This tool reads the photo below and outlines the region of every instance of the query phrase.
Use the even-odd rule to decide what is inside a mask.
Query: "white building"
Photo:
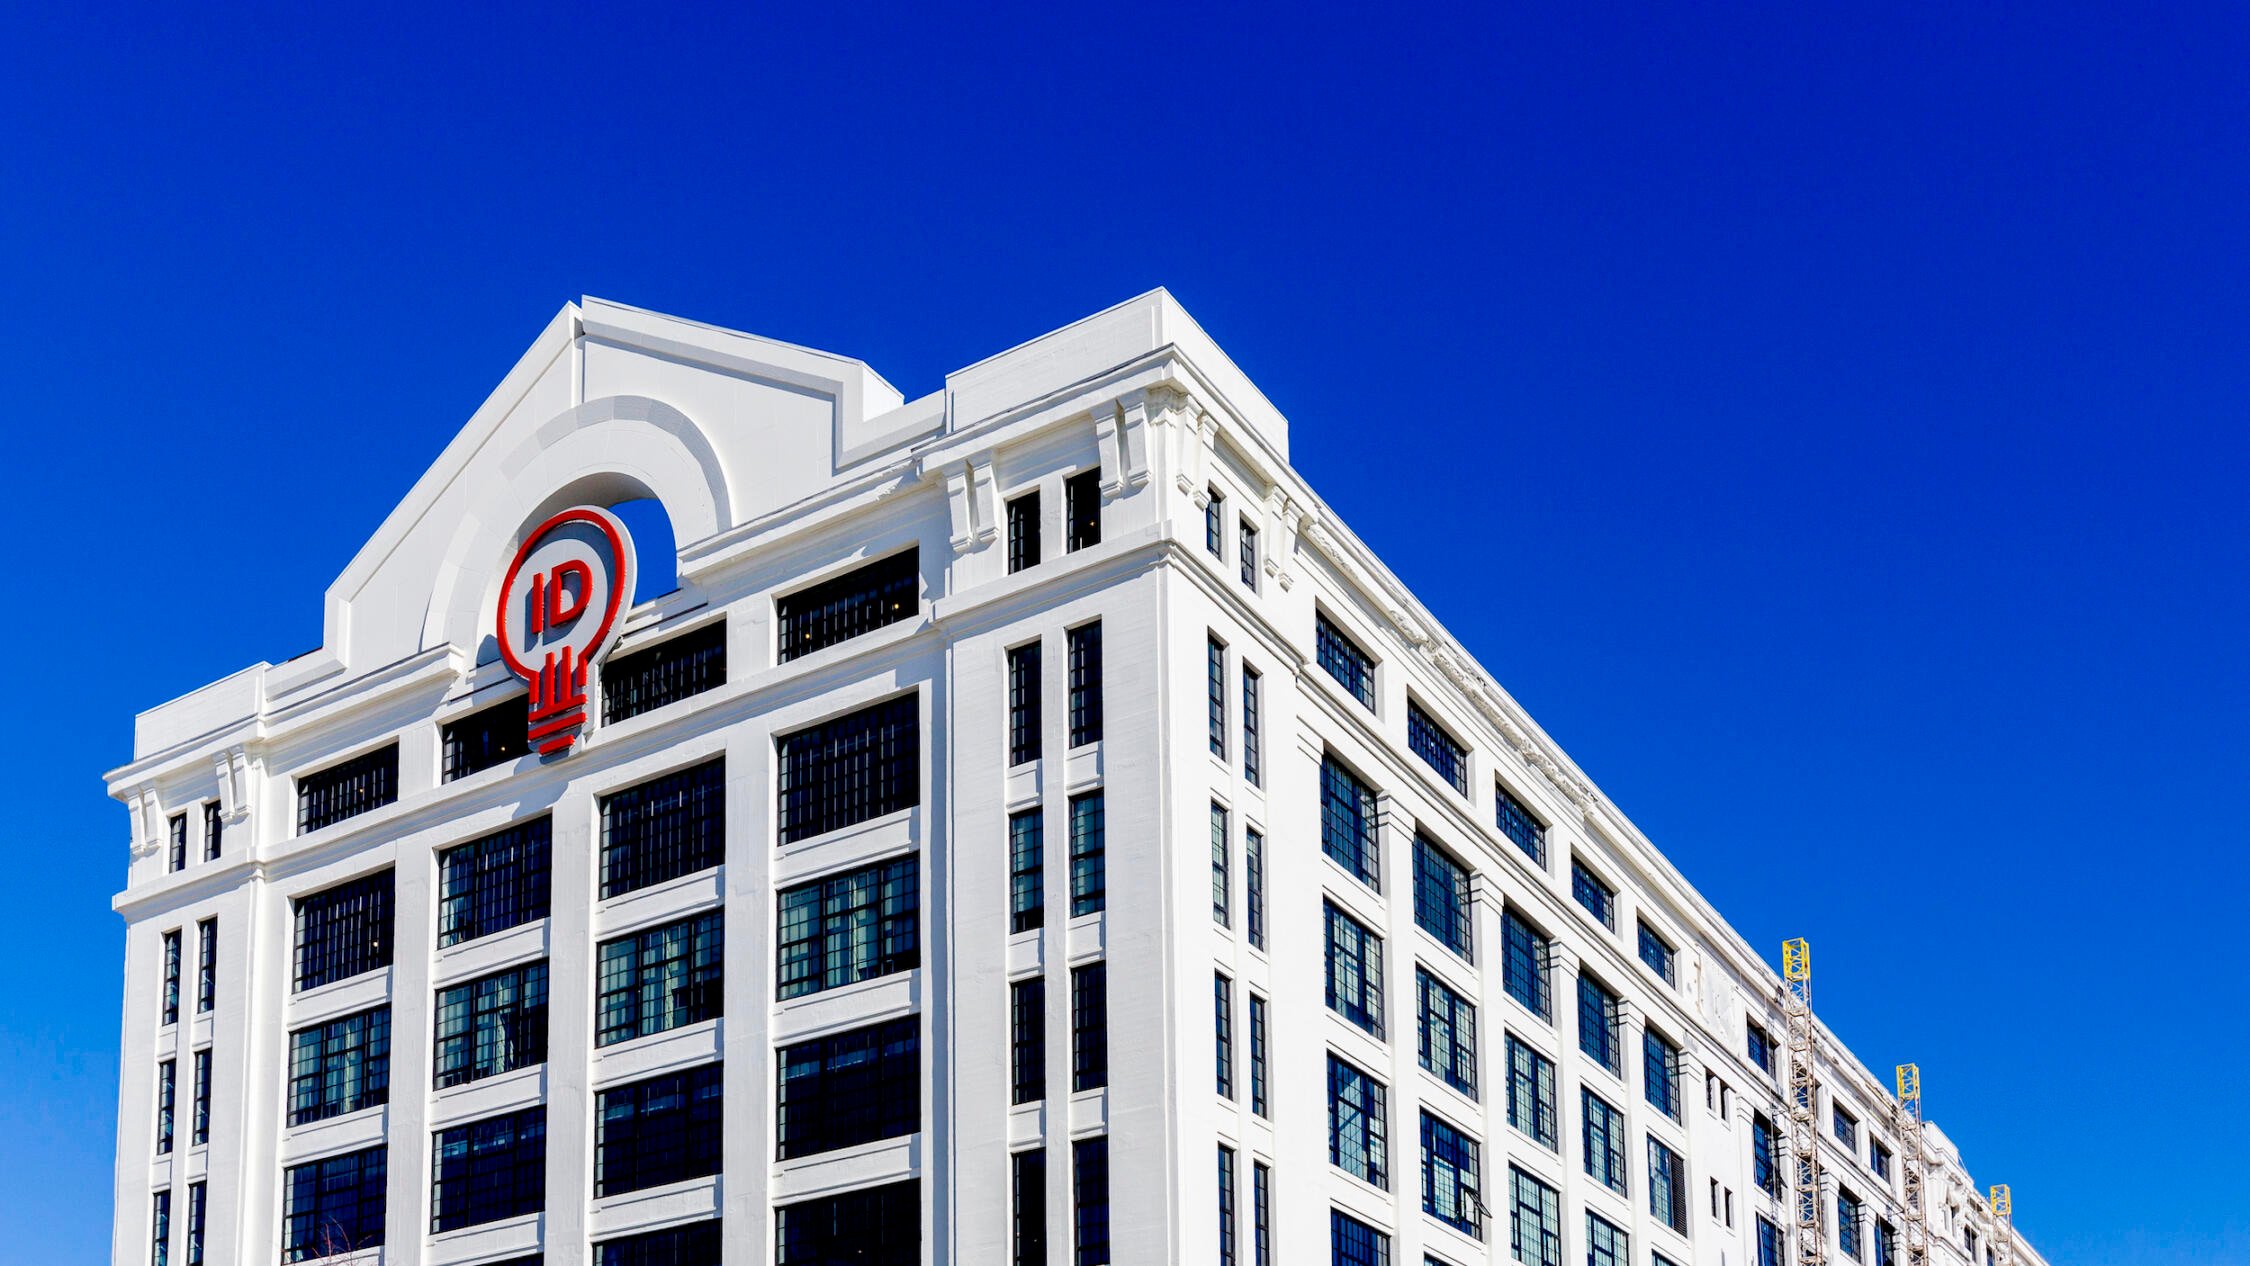
[[[1288,423],[1166,293],[1151,293],[976,364],[911,402],[860,361],[590,299],[563,309],[327,592],[321,648],[281,664],[261,663],[138,717],[133,760],[107,776],[132,817],[114,1262],[659,1263],[1492,1263],[1743,1266],[1795,1252],[1788,1157],[1762,1191],[1761,1123],[1786,1126],[1783,982],[1290,469]],[[1818,1032],[1821,1243],[1827,1261],[1905,1262],[1901,1151],[1888,1086]],[[554,512],[654,498],[677,534],[677,589],[620,603],[619,629],[591,634],[588,721],[559,754],[527,754],[526,686],[498,649],[586,635],[621,567],[592,514],[548,531]],[[1926,1131],[1930,1262],[2040,1261],[1996,1223],[1949,1143]],[[527,538],[589,561],[575,579],[543,551],[510,575]]]

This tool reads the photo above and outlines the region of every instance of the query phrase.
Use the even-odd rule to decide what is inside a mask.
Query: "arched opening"
[[[673,525],[661,502],[651,497],[638,497],[615,502],[607,506],[625,526],[633,542],[638,573],[631,601],[634,606],[668,594],[677,589],[677,548]]]

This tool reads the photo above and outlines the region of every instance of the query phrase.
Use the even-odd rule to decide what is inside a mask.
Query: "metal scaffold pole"
[[[1796,1262],[1801,1266],[1824,1266],[1826,1258],[1816,1111],[1817,1098],[1816,1045],[1809,995],[1810,982],[1809,945],[1802,937],[1785,942],[1783,949],[1783,973],[1786,985],[1787,1055],[1789,1066],[1789,1145],[1795,1213]]]
[[[1917,1065],[1909,1063],[1896,1066],[1897,1096],[1895,1129],[1903,1154],[1901,1175],[1905,1225],[1904,1230],[1905,1266],[1927,1266],[1929,1256],[1925,1186],[1925,1169],[1920,1078]]]

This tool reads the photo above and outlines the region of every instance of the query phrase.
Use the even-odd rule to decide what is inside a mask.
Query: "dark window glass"
[[[330,1118],[388,1102],[390,1017],[387,1006],[359,1012],[292,1032],[288,1125],[295,1126]]]
[[[1333,904],[1324,903],[1327,975],[1326,1004],[1349,1021],[1379,1038],[1384,1036],[1382,997],[1383,961],[1383,939]]]
[[[1011,1037],[1012,1103],[1019,1105],[1045,1099],[1046,1017],[1046,994],[1044,977],[1035,976],[1011,983]]]
[[[217,943],[217,923],[215,919],[207,919],[199,922],[198,970],[196,1011],[200,1014],[211,1011],[215,1003]]]
[[[1390,1266],[1391,1254],[1389,1236],[1339,1210],[1331,1209],[1332,1262],[1337,1266]]]
[[[1751,1061],[1771,1076],[1776,1072],[1776,1049],[1773,1037],[1766,1029],[1754,1022],[1748,1022],[1746,1030],[1747,1038],[1747,1052]]]
[[[1896,1229],[1890,1223],[1878,1221],[1874,1227],[1874,1258],[1875,1266],[1896,1266]]]
[[[1047,1266],[1046,1169],[1046,1153],[1044,1147],[1015,1153],[1011,1156],[1011,1176],[1013,1219],[1013,1266]]]
[[[778,897],[780,932],[778,997],[787,999],[915,968],[918,964],[918,857],[904,856],[784,889]]]
[[[1074,1245],[1076,1266],[1107,1266],[1111,1261],[1108,1138],[1101,1136],[1077,1141],[1073,1145]]]
[[[191,1147],[208,1144],[210,1120],[212,1084],[212,1053],[210,1049],[201,1049],[193,1053],[193,1090],[191,1122]]]
[[[212,801],[203,806],[204,860],[216,860],[221,856],[223,841],[223,819],[220,802]]]
[[[776,1266],[918,1266],[921,1260],[919,1182],[912,1179],[876,1187],[859,1189],[783,1206],[776,1210]]]
[[[1073,1091],[1081,1091],[1107,1086],[1107,1048],[1106,962],[1095,962],[1073,968],[1071,973],[1073,1037]]]
[[[1257,586],[1258,546],[1258,530],[1247,522],[1238,522],[1238,556],[1240,567],[1240,577],[1242,584],[1255,590]]]
[[[597,952],[596,1046],[605,1046],[713,1019],[723,1014],[724,911],[715,910],[601,943]]]
[[[1233,1095],[1234,1067],[1232,1018],[1231,1013],[1232,982],[1224,973],[1214,973],[1214,1045],[1216,1076],[1216,1093],[1223,1098],[1231,1099]]]
[[[1781,1170],[1778,1162],[1779,1152],[1779,1132],[1774,1122],[1762,1113],[1755,1113],[1753,1119],[1752,1135],[1753,1182],[1760,1190],[1778,1198],[1781,1188]]]
[[[1014,767],[1040,758],[1042,725],[1041,643],[1033,642],[1007,650],[1009,751],[1009,765]]]
[[[167,1058],[159,1063],[157,1082],[156,1154],[162,1155],[170,1153],[173,1149],[175,1130],[177,1076],[176,1061]]]
[[[1588,1212],[1586,1216],[1587,1228],[1587,1266],[1630,1266],[1631,1260],[1628,1233],[1596,1214]]]
[[[1680,1156],[1655,1138],[1651,1137],[1647,1140],[1649,1152],[1650,1213],[1661,1223],[1683,1234],[1687,1232],[1687,1214],[1684,1167]]]
[[[1230,926],[1231,893],[1230,888],[1230,832],[1228,810],[1215,802],[1210,808],[1212,914],[1215,922],[1222,927]]]
[[[600,797],[601,828],[600,897],[614,897],[720,865],[724,859],[725,819],[725,764],[722,757]]]
[[[1471,939],[1470,878],[1468,870],[1439,847],[1417,834],[1414,843],[1415,879],[1414,903],[1416,923],[1465,960],[1473,960]]]
[[[1331,1054],[1328,1058],[1329,1123],[1330,1160],[1333,1165],[1380,1188],[1388,1190],[1386,1087],[1358,1068]]]
[[[917,695],[907,694],[778,738],[780,841],[785,844],[838,829],[919,804],[919,716]]]
[[[1069,710],[1069,745],[1074,748],[1099,741],[1103,735],[1102,627],[1099,621],[1067,630]]]
[[[1101,540],[1101,473],[1098,467],[1076,473],[1064,481],[1066,520],[1066,551],[1076,551],[1099,544]]]
[[[1674,983],[1674,949],[1644,921],[1637,924],[1638,932],[1638,952],[1640,959],[1668,983]]]
[[[1782,1234],[1778,1226],[1760,1216],[1757,1221],[1756,1266],[1783,1266]]]
[[[628,719],[726,684],[726,623],[721,619],[630,654],[614,656],[601,666],[600,677],[604,724]]]
[[[1839,1143],[1843,1144],[1846,1151],[1856,1151],[1858,1143],[1857,1130],[1858,1124],[1857,1119],[1839,1105],[1832,1105],[1832,1130]]]
[[[1316,658],[1319,666],[1340,684],[1356,699],[1370,709],[1374,709],[1374,660],[1324,614],[1316,613]]]
[[[379,1146],[290,1167],[284,1170],[283,1261],[294,1263],[383,1245],[387,1149]]]
[[[441,1089],[545,1062],[547,1046],[547,964],[536,962],[500,971],[437,992],[434,1084]]]
[[[1034,808],[1011,814],[1009,820],[1010,854],[1010,898],[1011,932],[1023,932],[1043,926],[1043,815],[1040,809]]]
[[[714,1219],[604,1241],[594,1244],[594,1266],[720,1266],[722,1249],[722,1221]]]
[[[784,1047],[779,1052],[779,1085],[776,1103],[778,1158],[786,1160],[913,1133],[920,1129],[919,1066],[919,1017],[909,1016]]]
[[[205,1244],[207,1217],[207,1187],[203,1181],[190,1184],[189,1191],[185,1260],[188,1266],[203,1266],[205,1259]]]
[[[1582,1089],[1582,1140],[1584,1169],[1587,1174],[1622,1194],[1627,1188],[1625,1120],[1623,1113],[1589,1090]]]
[[[1212,755],[1223,760],[1226,756],[1226,733],[1225,644],[1214,637],[1207,640],[1207,684],[1208,746]]]
[[[1559,1194],[1556,1189],[1511,1166],[1511,1249],[1514,1259],[1529,1266],[1561,1266]]]
[[[528,696],[518,695],[443,725],[441,732],[444,782],[456,780],[526,755],[530,750],[529,739]]]
[[[1206,549],[1215,557],[1223,557],[1224,531],[1224,511],[1225,497],[1215,489],[1209,489],[1205,509]]]
[[[604,1090],[597,1094],[594,1195],[599,1198],[719,1173],[722,1126],[722,1064],[709,1064]]]
[[[1459,792],[1467,795],[1468,755],[1467,748],[1418,704],[1409,699],[1408,707],[1407,730],[1410,749]]]
[[[297,778],[299,835],[395,802],[398,792],[398,748],[395,743],[381,749]]]
[[[439,875],[438,944],[441,948],[548,917],[550,901],[551,822],[542,816],[438,853]]]
[[[1217,1147],[1218,1246],[1220,1266],[1236,1266],[1237,1213],[1236,1208],[1236,1154],[1234,1149],[1220,1143]]]
[[[1582,1050],[1611,1072],[1622,1075],[1623,1061],[1619,1032],[1621,1021],[1618,996],[1582,971],[1578,979],[1578,1013],[1579,1043]]]
[[[1509,1083],[1508,1119],[1510,1126],[1552,1150],[1559,1148],[1559,1139],[1556,1067],[1554,1062],[1511,1034],[1506,1041]]]
[[[1550,968],[1551,941],[1510,910],[1503,915],[1503,973],[1505,990],[1542,1019],[1552,1019]]]
[[[1545,825],[1516,797],[1505,786],[1495,783],[1495,804],[1496,824],[1501,833],[1512,841],[1542,869],[1546,866],[1546,852]]]
[[[1321,773],[1323,852],[1370,886],[1380,891],[1379,852],[1376,839],[1377,803],[1375,791],[1332,756],[1324,756]]]
[[[1252,1161],[1252,1222],[1253,1266],[1271,1266],[1271,1183],[1269,1167],[1264,1163]]]
[[[301,991],[391,966],[393,959],[392,929],[394,873],[387,869],[295,900],[295,991]]]
[[[1008,541],[1008,570],[1011,575],[1039,564],[1041,551],[1040,494],[1036,489],[1008,501],[1006,505]]]
[[[1253,991],[1247,994],[1249,1018],[1249,1045],[1251,1110],[1258,1116],[1271,1118],[1268,1096],[1269,1079],[1268,1074],[1269,1024],[1267,1000]]]
[[[1682,1114],[1678,1084],[1679,1049],[1652,1029],[1644,1029],[1644,1066],[1643,1073],[1645,1096],[1648,1102],[1673,1120],[1679,1120]]]
[[[1097,791],[1072,797],[1069,802],[1070,820],[1070,912],[1073,917],[1101,911],[1106,904],[1105,807],[1103,793]]]
[[[1265,864],[1262,832],[1246,826],[1244,862],[1246,935],[1251,946],[1262,949],[1266,947],[1265,918]]]
[[[1572,888],[1574,899],[1606,927],[1615,929],[1615,891],[1582,863],[1574,859],[1572,869]]]
[[[1416,973],[1418,1004],[1418,1055],[1421,1065],[1473,1099],[1477,1094],[1476,1067],[1476,1018],[1473,1004],[1417,964]]]
[[[445,1232],[537,1212],[544,1210],[546,1108],[538,1106],[436,1132],[433,1143],[431,1207],[433,1232]]]
[[[1244,663],[1242,670],[1242,692],[1243,768],[1245,781],[1254,786],[1262,785],[1260,696],[1262,681],[1261,674]]]
[[[1481,1200],[1480,1149],[1477,1142],[1445,1121],[1424,1110],[1421,1116],[1423,1211],[1435,1219],[1481,1239],[1482,1227],[1479,1211]]]
[[[1843,1253],[1856,1261],[1863,1257],[1864,1206],[1862,1202],[1849,1192],[1839,1189],[1836,1198],[1838,1233],[1838,1244]]]
[[[187,819],[185,814],[171,816],[168,822],[168,870],[174,873],[184,868],[187,863]]]
[[[918,547],[874,561],[831,579],[776,599],[778,660],[784,663],[914,616],[919,612],[921,580]]]
[[[165,1025],[176,1024],[179,1018],[180,994],[182,966],[181,932],[176,929],[163,933],[164,981],[161,1011],[161,1023]]]
[[[169,1266],[171,1207],[171,1191],[168,1189],[154,1193],[152,1205],[151,1238],[151,1266]]]

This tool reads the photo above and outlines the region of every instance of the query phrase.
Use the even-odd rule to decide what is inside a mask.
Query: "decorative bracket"
[[[249,814],[249,768],[245,747],[238,745],[214,755],[214,764],[222,815],[226,823],[237,824],[243,822]]]

